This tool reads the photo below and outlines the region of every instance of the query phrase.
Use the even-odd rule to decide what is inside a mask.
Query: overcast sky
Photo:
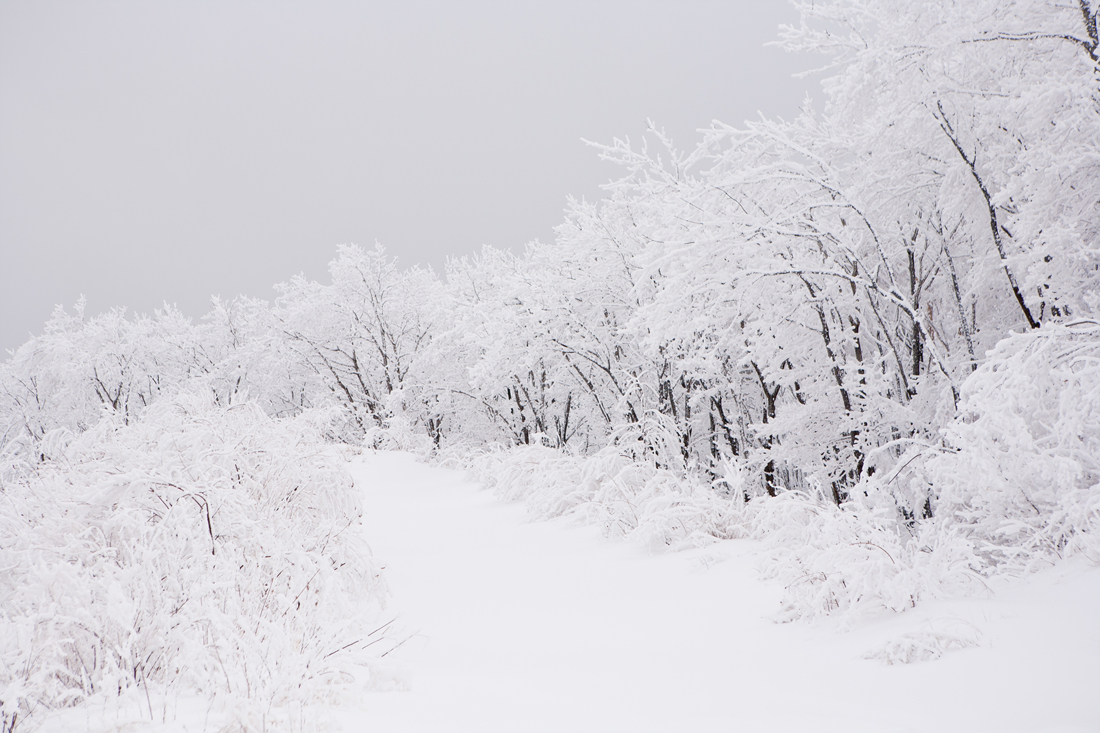
[[[91,315],[119,305],[147,313],[168,301],[196,319],[206,312],[210,295],[273,297],[272,285],[300,273],[322,281],[338,243],[382,244],[405,265],[422,264],[441,271],[446,258],[472,253],[484,243],[519,250],[530,240],[551,241],[568,195],[593,199],[617,172],[580,141],[640,136],[649,117],[687,148],[714,118],[734,125],[757,115],[793,117],[813,83],[791,77],[813,63],[768,46],[780,23],[798,21],[784,0],[555,2],[59,2],[0,0],[0,355],[38,333],[56,303],[71,306],[83,293]]]

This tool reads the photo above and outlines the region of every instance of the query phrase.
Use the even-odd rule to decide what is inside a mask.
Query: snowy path
[[[370,695],[362,711],[344,720],[346,731],[582,732],[587,731],[832,731],[882,733],[894,731],[1030,733],[1100,731],[1100,571],[1079,572],[1063,580],[1041,579],[1022,592],[989,600],[934,604],[842,634],[804,624],[777,625],[768,620],[781,591],[755,579],[750,543],[729,542],[707,550],[652,556],[634,544],[603,541],[594,530],[553,523],[527,523],[523,506],[503,504],[451,471],[423,466],[406,454],[368,454],[351,466],[357,485],[364,491],[366,532],[376,556],[383,562],[402,624],[420,633],[400,650],[411,691]],[[893,667],[861,658],[869,648],[947,617],[976,626],[983,634],[983,647],[951,653],[938,661]]]

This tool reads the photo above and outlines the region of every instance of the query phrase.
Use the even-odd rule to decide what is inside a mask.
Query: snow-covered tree
[[[431,272],[416,268],[402,271],[380,246],[369,252],[355,246],[342,246],[330,266],[332,285],[322,285],[299,277],[284,285],[274,313],[284,339],[348,413],[352,431],[361,435],[369,430],[389,426],[392,420],[407,413],[434,438],[438,438],[441,416],[431,409],[432,398],[425,393],[427,383],[423,377],[430,366],[422,359],[433,335],[444,330],[447,313],[442,286]]]

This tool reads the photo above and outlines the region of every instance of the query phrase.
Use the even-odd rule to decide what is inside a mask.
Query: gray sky
[[[0,0],[0,355],[39,332],[56,303],[70,306],[84,293],[90,315],[119,305],[145,313],[168,301],[198,319],[212,295],[273,297],[272,285],[299,273],[322,280],[338,243],[382,244],[405,265],[423,264],[440,271],[447,257],[473,253],[482,243],[517,249],[533,239],[551,241],[568,195],[593,199],[618,171],[580,141],[641,136],[647,116],[688,148],[713,118],[734,124],[758,115],[793,117],[813,82],[790,78],[813,62],[762,45],[775,38],[778,23],[798,21],[785,0],[555,2],[68,2]]]

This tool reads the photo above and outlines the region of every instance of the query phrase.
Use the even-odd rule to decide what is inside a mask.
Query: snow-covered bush
[[[958,416],[945,430],[945,447],[921,446],[903,458],[900,469],[858,484],[855,498],[839,508],[823,497],[793,491],[750,503],[752,534],[767,547],[766,574],[784,581],[788,591],[780,619],[808,618],[837,612],[849,619],[878,609],[903,610],[924,598],[982,592],[986,576],[1025,573],[1077,553],[1100,563],[1100,325],[1089,323],[1054,325],[1004,339],[962,387]],[[900,509],[917,497],[926,497],[931,516],[922,519]]]
[[[933,488],[933,509],[941,522],[968,536],[985,566],[1022,572],[1078,552],[1100,563],[1100,325],[1089,322],[1070,325],[1049,325],[1040,330],[1005,338],[964,385],[958,418],[945,431],[950,450],[932,455],[923,465],[923,479]]]
[[[750,535],[762,543],[762,576],[783,582],[786,592],[776,620],[787,621],[834,616],[846,622],[884,611],[900,612],[913,607],[921,600],[946,595],[967,595],[984,590],[983,580],[972,571],[972,546],[936,522],[919,527],[920,533],[915,536],[893,506],[854,501],[839,507],[823,496],[815,497],[802,492],[784,492],[773,498],[754,499],[745,509]]]
[[[444,463],[465,468],[473,479],[492,489],[504,500],[524,501],[532,517],[540,519],[571,517],[583,523],[600,526],[608,537],[630,537],[654,548],[675,549],[705,545],[718,540],[738,536],[740,517],[736,510],[739,505],[698,478],[679,475],[633,459],[611,446],[591,456],[573,456],[558,450],[533,445],[486,452],[451,451],[441,456]]]
[[[0,709],[7,730],[48,710],[114,697],[130,697],[158,719],[173,697],[189,693],[224,701],[244,731],[262,717],[270,727],[282,706],[323,700],[374,683],[371,660],[377,657],[383,584],[359,531],[361,505],[337,453],[321,441],[317,427],[306,418],[275,421],[250,403],[218,407],[209,396],[181,395],[154,403],[128,425],[110,416],[79,436],[59,430],[43,440],[43,460],[28,462],[14,452],[0,466]]]

